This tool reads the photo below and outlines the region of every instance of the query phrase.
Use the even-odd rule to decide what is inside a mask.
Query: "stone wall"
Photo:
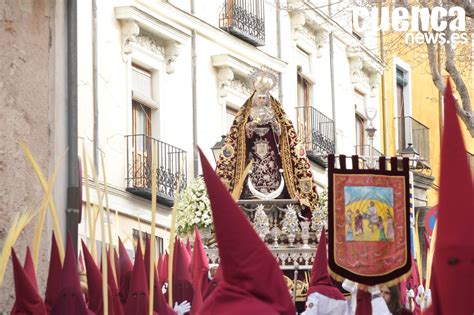
[[[54,40],[54,1],[42,0],[0,0],[0,161],[0,247],[2,247],[13,215],[28,208],[37,208],[43,193],[31,167],[26,161],[18,143],[20,139],[26,142],[46,176],[51,172],[51,160],[55,160],[54,131],[51,124],[51,106],[55,82],[51,78],[51,71],[55,56],[52,52]],[[37,273],[40,292],[44,293],[48,267],[51,234],[44,229]],[[0,312],[10,312],[14,299],[14,291],[12,270],[10,259],[0,293]],[[21,235],[15,245],[15,249],[20,259],[24,258],[26,246],[31,246],[36,217]]]

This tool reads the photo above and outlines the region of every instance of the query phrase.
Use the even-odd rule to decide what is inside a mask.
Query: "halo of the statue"
[[[263,67],[260,69],[255,69],[249,76],[249,80],[251,84],[251,87],[257,91],[263,92],[264,91],[271,91],[277,86],[278,82],[278,75],[271,69],[267,67]]]

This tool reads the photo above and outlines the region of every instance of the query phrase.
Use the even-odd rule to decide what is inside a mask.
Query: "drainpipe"
[[[94,165],[97,172],[99,172],[99,165],[98,161],[99,157],[99,123],[98,119],[99,114],[98,103],[98,60],[97,37],[97,4],[96,0],[92,0],[92,39],[93,61],[93,78],[92,76],[93,84],[93,117],[94,115],[93,124],[93,153]]]
[[[197,59],[196,50],[196,33],[195,29],[192,30],[191,45],[191,59],[192,97],[192,113],[193,121],[192,119],[193,137],[193,163],[194,177],[198,177],[199,163],[197,148],[197,91],[196,80],[197,76],[196,57]],[[194,0],[191,0],[191,14],[195,15],[195,4]]]
[[[388,140],[387,119],[386,110],[386,88],[385,71],[381,74],[382,87],[381,85],[382,101],[382,115],[383,121],[382,119],[383,141],[383,152],[386,157],[388,154],[388,150],[387,146]],[[385,63],[384,44],[384,38],[383,31],[381,30],[379,31],[380,41],[380,56],[382,63]],[[381,20],[382,0],[379,0],[379,25],[381,25]]]
[[[68,0],[67,3],[67,92],[67,133],[68,151],[67,155],[68,163],[68,181],[67,194],[66,217],[66,232],[71,235],[75,248],[77,249],[78,234],[79,210],[82,205],[80,198],[78,151],[78,125],[77,70],[77,0]]]
[[[280,60],[282,56],[281,33],[281,15],[280,0],[276,0],[276,13],[277,41],[277,56]],[[278,90],[279,88],[279,98],[280,104],[284,105],[283,104],[283,90],[282,85],[283,87],[282,80],[282,74],[281,71],[278,75],[278,79],[279,85]]]
[[[334,145],[335,151],[337,147],[336,130],[336,106],[335,91],[334,68],[334,38],[332,30],[330,31],[329,38],[330,60],[330,71],[331,93],[332,113],[332,117],[334,124],[333,134],[334,140]],[[328,0],[328,10],[329,16],[332,20],[332,1]]]

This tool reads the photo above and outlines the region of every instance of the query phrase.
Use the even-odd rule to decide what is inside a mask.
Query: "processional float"
[[[225,137],[217,163],[216,171],[254,227],[257,233],[266,244],[279,264],[294,300],[297,304],[306,300],[310,274],[320,233],[326,225],[329,233],[329,269],[334,279],[341,281],[345,278],[358,282],[361,286],[397,282],[410,272],[411,262],[410,253],[408,171],[407,162],[393,158],[388,168],[384,157],[380,162],[378,171],[373,160],[370,169],[359,169],[361,159],[357,156],[336,158],[332,155],[326,157],[329,169],[329,184],[328,213],[322,213],[325,206],[320,203],[308,158],[296,131],[281,105],[269,92],[277,85],[277,77],[269,71],[258,71],[251,75],[254,91],[238,112],[229,131]],[[218,249],[211,246],[206,249],[210,264],[219,264]],[[346,159],[351,163],[351,167],[346,167]],[[378,262],[372,267],[370,260]]]

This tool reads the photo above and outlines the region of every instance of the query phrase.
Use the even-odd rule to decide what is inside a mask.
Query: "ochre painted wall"
[[[409,79],[411,86],[411,105],[412,111],[411,116],[429,128],[430,159],[431,175],[435,178],[433,187],[428,190],[428,206],[436,205],[438,201],[438,192],[440,165],[440,154],[442,127],[442,115],[440,112],[440,95],[432,80],[430,71],[426,45],[422,45],[417,47],[404,44],[404,38],[396,34],[385,34],[384,38],[385,58],[386,67],[385,72],[385,90],[387,126],[385,130],[381,130],[381,139],[383,139],[382,133],[387,132],[387,150],[386,154],[392,156],[396,156],[396,128],[395,123],[396,111],[395,96],[396,90],[394,70],[394,59],[398,59],[409,65],[411,72]],[[467,152],[474,154],[474,141],[461,120],[460,119],[461,128],[463,132]],[[471,68],[471,72],[465,72],[465,82],[468,86],[471,93],[471,101],[474,97],[474,87]],[[444,70],[442,74],[445,79],[448,75]],[[381,126],[383,117],[380,114]],[[380,108],[380,113],[382,113],[382,108]],[[383,98],[380,105],[382,106]],[[460,62],[464,62],[459,58]]]

